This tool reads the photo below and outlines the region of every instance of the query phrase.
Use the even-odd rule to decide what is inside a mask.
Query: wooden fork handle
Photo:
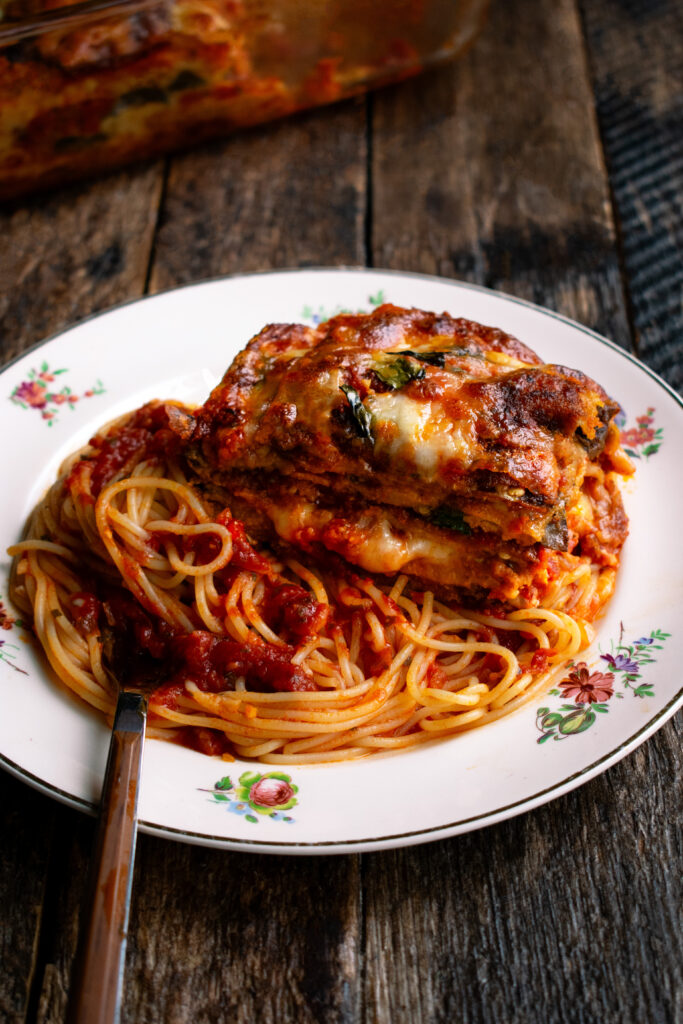
[[[145,697],[139,694],[121,691],[118,700],[102,792],[99,824],[90,872],[89,918],[80,932],[74,979],[69,1005],[68,1024],[114,1024],[119,1020],[137,827],[137,807],[147,709]]]

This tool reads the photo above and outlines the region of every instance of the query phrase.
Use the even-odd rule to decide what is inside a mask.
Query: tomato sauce
[[[87,592],[78,592],[71,595],[70,600],[70,609],[76,629],[89,636],[98,630],[98,621],[101,610],[101,603],[94,594]]]
[[[237,678],[243,677],[248,688],[262,692],[285,691],[292,692],[316,690],[315,682],[298,666],[291,663],[296,649],[288,645],[276,646],[258,642],[241,642],[219,637],[204,630],[198,630],[175,639],[171,651],[181,666],[175,672],[176,679],[191,679],[202,690],[208,692],[219,692],[226,689],[233,689]]]
[[[219,756],[230,751],[230,743],[226,736],[222,733],[202,727],[192,726],[187,726],[180,729],[176,735],[176,740],[179,744],[209,756]]]
[[[190,414],[177,406],[151,403],[138,410],[125,425],[119,428],[111,435],[95,435],[89,442],[94,452],[84,457],[74,465],[67,479],[67,488],[77,492],[82,500],[91,501],[99,495],[100,491],[136,457],[141,458],[145,455],[172,456],[179,454],[191,420]]]
[[[328,617],[328,606],[317,602],[309,592],[295,584],[282,583],[267,585],[261,613],[268,626],[279,635],[288,640],[297,640],[318,634],[325,625]]]
[[[233,552],[230,567],[239,571],[248,571],[263,575],[270,574],[271,568],[269,561],[257,552],[248,541],[244,524],[239,520],[232,518],[228,510],[224,510],[216,518],[216,522],[227,527],[231,535],[233,546]]]
[[[104,603],[104,611],[107,622],[115,634],[126,644],[126,656],[132,659],[144,652],[159,661],[167,656],[169,642],[175,637],[176,630],[163,620],[146,612],[126,591],[118,591],[109,595]]]
[[[546,649],[540,649],[534,652],[530,662],[530,668],[533,673],[537,673],[539,674],[547,670],[548,666],[548,661],[557,654],[557,650],[550,648]]]
[[[362,647],[360,655],[362,668],[364,673],[367,678],[379,676],[388,668],[392,661],[393,657],[393,651],[388,643],[380,651],[375,652],[370,645]]]

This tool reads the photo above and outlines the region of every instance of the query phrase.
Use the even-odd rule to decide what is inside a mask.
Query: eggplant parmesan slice
[[[583,561],[613,573],[628,528],[615,478],[632,470],[620,449],[614,416],[619,407],[598,384],[577,370],[546,364],[526,345],[500,330],[450,316],[385,305],[366,315],[342,314],[315,328],[298,325],[269,325],[239,354],[198,414],[188,458],[205,486],[239,501],[247,525],[274,540],[313,552],[334,552],[363,571],[382,574],[407,573],[423,588],[429,586],[463,600],[500,601],[512,607],[539,603]]]

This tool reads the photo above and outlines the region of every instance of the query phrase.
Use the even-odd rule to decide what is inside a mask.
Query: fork
[[[102,791],[98,829],[91,864],[89,882],[89,915],[86,926],[80,930],[75,972],[67,1019],[70,1024],[115,1024],[119,1021],[136,841],[138,797],[147,713],[147,697],[141,686],[119,682],[119,692]]]

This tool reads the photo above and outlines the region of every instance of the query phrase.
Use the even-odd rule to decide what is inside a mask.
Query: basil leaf
[[[168,87],[168,91],[181,91],[192,88],[197,88],[206,85],[206,81],[190,69],[183,69],[177,75]]]
[[[117,102],[117,109],[130,106],[137,107],[152,103],[166,103],[168,100],[165,90],[158,86],[140,86],[129,91],[121,95]]]
[[[374,366],[373,370],[380,380],[394,390],[398,390],[413,380],[419,380],[425,378],[425,370],[402,356],[392,363]]]
[[[419,361],[436,367],[443,368],[445,364],[445,356],[450,353],[444,352],[416,352],[412,350],[406,350],[399,353],[387,353],[388,355],[409,356]]]
[[[430,522],[440,527],[448,529],[468,535],[472,534],[472,529],[465,520],[463,512],[459,509],[445,506],[441,506],[433,511],[429,517]]]
[[[475,349],[471,349],[459,346],[443,351],[433,351],[417,352],[409,349],[399,353],[386,353],[390,355],[396,355],[411,356],[421,362],[440,368],[445,368],[445,357],[449,355],[457,356],[461,356],[465,355],[473,358],[482,359],[486,358],[483,353]]]
[[[372,424],[372,415],[363,404],[356,390],[350,386],[341,384],[340,389],[345,395],[350,405],[351,411],[359,431],[360,435],[369,439],[374,445],[374,439],[371,428]]]

